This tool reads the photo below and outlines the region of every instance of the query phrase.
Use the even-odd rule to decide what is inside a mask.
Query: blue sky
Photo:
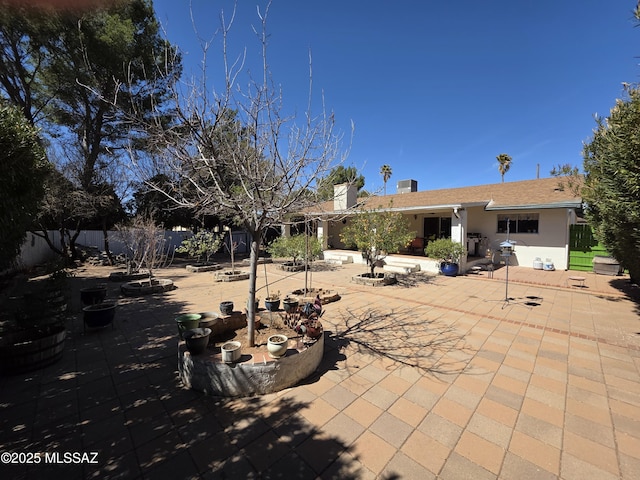
[[[634,0],[520,0],[460,1],[410,0],[399,1],[359,0],[273,0],[268,19],[270,66],[275,82],[282,86],[286,110],[301,113],[306,109],[309,81],[308,55],[312,51],[314,96],[324,92],[326,106],[335,113],[340,130],[349,138],[351,121],[356,125],[346,166],[354,166],[364,174],[368,191],[382,189],[381,166],[389,163],[393,173],[386,190],[394,193],[397,180],[416,179],[421,190],[501,182],[495,157],[506,152],[514,159],[505,181],[535,179],[539,163],[540,177],[547,177],[555,164],[582,165],[582,144],[589,139],[595,126],[594,114],[607,116],[616,99],[622,97],[622,82],[636,83],[639,75],[640,31],[633,19]],[[170,41],[182,49],[186,72],[198,70],[203,55],[190,19],[189,2],[182,0],[153,0],[156,11]],[[260,49],[250,26],[258,26],[256,6],[264,7],[265,1],[240,0],[230,41],[235,52],[247,47],[249,58],[256,59]],[[220,11],[231,12],[233,1],[191,0],[199,36],[209,39],[219,26]],[[214,42],[209,55],[210,68],[217,68],[220,50]]]

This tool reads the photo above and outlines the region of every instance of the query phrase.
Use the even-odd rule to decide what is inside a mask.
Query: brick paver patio
[[[58,452],[62,462],[53,464],[0,465],[0,478],[134,478],[278,478],[531,479],[640,478],[640,293],[625,278],[584,273],[584,287],[567,279],[576,272],[549,272],[511,266],[507,301],[503,268],[487,279],[486,272],[453,278],[415,274],[399,277],[399,285],[374,288],[349,283],[350,276],[366,269],[360,265],[334,266],[318,264],[311,276],[312,286],[337,290],[343,299],[325,306],[326,352],[320,369],[302,384],[273,395],[243,399],[213,398],[182,388],[176,376],[176,314],[216,310],[220,300],[233,300],[236,307],[246,304],[246,282],[213,283],[213,273],[192,274],[177,266],[160,273],[175,280],[178,288],[167,294],[134,299],[119,297],[118,284],[109,284],[109,298],[119,302],[115,328],[83,333],[80,312],[72,319],[64,357],[59,363],[37,372],[0,378],[0,451],[17,453]],[[304,286],[304,273],[288,274],[271,265],[259,266],[259,286],[264,285],[265,268],[273,289],[285,292]],[[111,268],[86,266],[74,278],[74,311],[79,311],[79,288],[105,281]],[[97,463],[62,463],[64,452],[97,453]]]

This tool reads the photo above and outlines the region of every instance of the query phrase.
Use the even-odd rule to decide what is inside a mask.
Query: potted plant
[[[425,253],[427,257],[437,260],[440,272],[445,275],[450,276],[456,276],[459,271],[459,263],[460,259],[466,252],[464,246],[460,243],[447,238],[442,238],[440,239],[430,241],[425,249]]]
[[[233,313],[234,303],[231,301],[222,301],[219,306],[220,312],[223,316],[228,316],[232,314]]]
[[[241,343],[238,341],[228,341],[221,346],[221,351],[222,361],[225,363],[231,363],[236,362],[240,359],[241,355]]]
[[[182,314],[176,317],[176,321],[178,329],[179,338],[183,340],[183,335],[185,331],[198,328],[202,316],[198,313],[195,314]]]
[[[269,337],[267,341],[267,345],[268,355],[272,358],[279,358],[285,355],[287,351],[288,347],[288,337],[281,334],[277,334]]]
[[[195,328],[184,331],[183,335],[187,350],[193,355],[198,355],[204,352],[208,345],[211,332],[211,329],[207,328]]]
[[[299,305],[299,300],[295,297],[290,297],[288,296],[283,299],[283,307],[286,313],[295,313]]]
[[[278,290],[278,292],[271,294],[267,295],[265,299],[265,308],[269,311],[277,311],[280,307],[280,293]]]

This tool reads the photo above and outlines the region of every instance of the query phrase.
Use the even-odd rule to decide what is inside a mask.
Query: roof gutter
[[[516,210],[550,209],[559,208],[578,208],[582,207],[582,201],[568,201],[566,202],[562,202],[550,204],[540,204],[518,205],[494,205],[488,204],[485,208],[486,211]]]

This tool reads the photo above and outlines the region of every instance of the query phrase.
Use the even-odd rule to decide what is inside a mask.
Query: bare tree
[[[194,208],[197,212],[218,215],[243,228],[250,236],[250,268],[248,312],[248,340],[250,347],[255,344],[254,327],[257,266],[262,237],[267,228],[280,224],[292,214],[301,212],[318,201],[313,187],[318,179],[324,177],[344,159],[346,152],[341,149],[342,136],[336,133],[334,116],[325,110],[323,100],[320,115],[312,115],[312,82],[311,61],[308,107],[302,119],[285,115],[282,110],[283,99],[281,89],[273,83],[267,59],[267,37],[266,22],[269,5],[262,11],[258,8],[259,28],[253,28],[261,47],[261,79],[250,76],[245,87],[238,81],[244,68],[245,55],[234,60],[229,58],[227,40],[234,18],[227,22],[222,12],[221,27],[224,86],[223,90],[210,90],[204,66],[201,79],[188,85],[176,83],[172,85],[177,120],[168,125],[159,122],[146,124],[143,129],[153,137],[156,153],[151,161],[137,161],[144,179],[150,187],[164,194],[179,206]],[[165,174],[163,184],[149,181],[156,174]],[[209,42],[202,45],[206,61]]]
[[[123,244],[127,270],[127,274],[139,273],[142,267],[148,271],[149,285],[152,285],[154,271],[159,268],[166,268],[172,261],[174,252],[166,238],[164,227],[156,225],[152,216],[137,215],[127,224],[120,224],[116,226],[117,238]]]

